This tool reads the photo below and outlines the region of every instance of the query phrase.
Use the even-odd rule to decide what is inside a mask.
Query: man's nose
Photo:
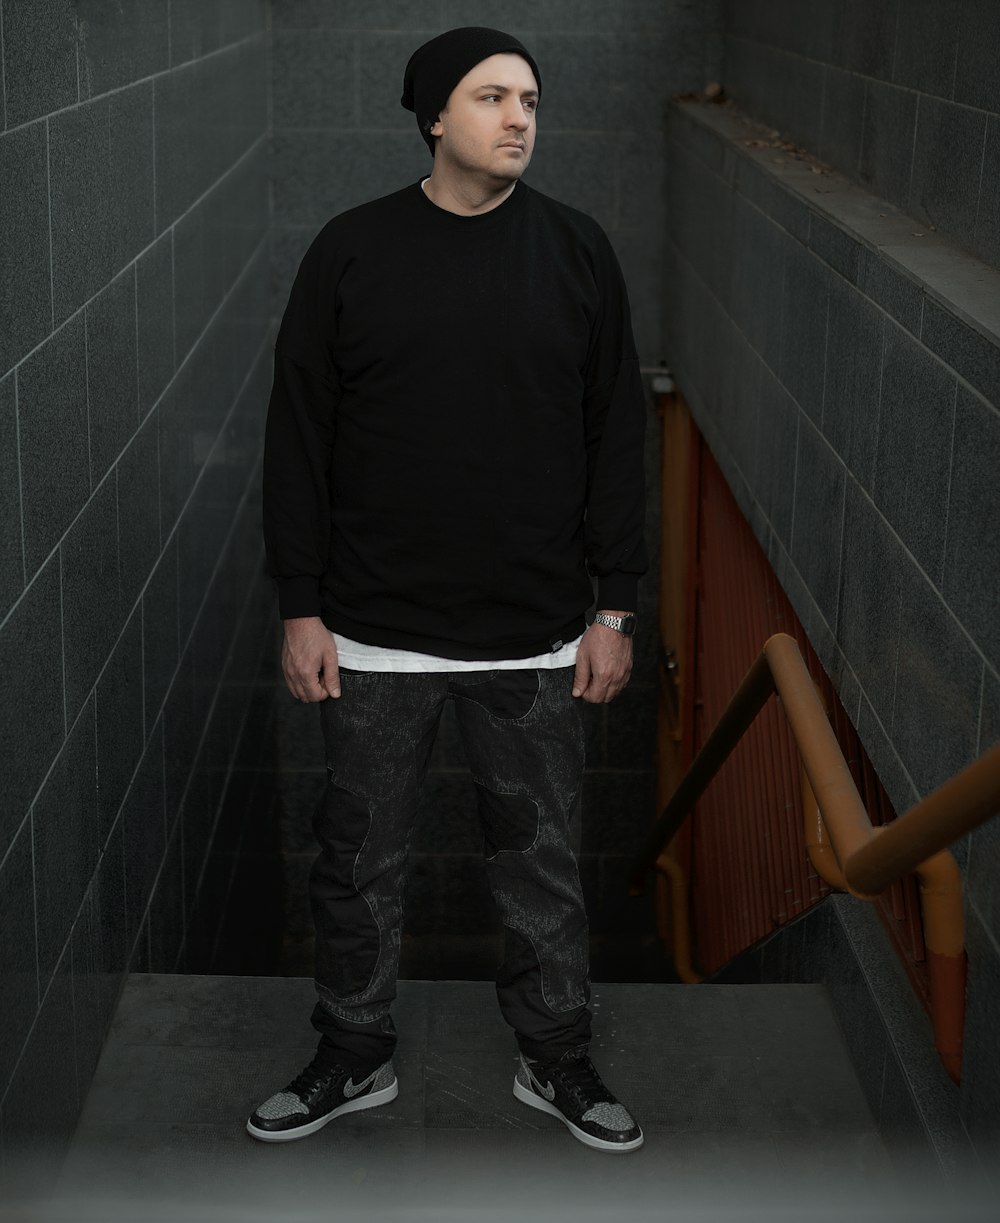
[[[506,117],[506,125],[517,130],[523,131],[527,129],[530,123],[530,118],[519,99],[513,101],[509,106]]]

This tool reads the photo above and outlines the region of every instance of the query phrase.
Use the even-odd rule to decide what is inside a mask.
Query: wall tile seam
[[[830,215],[821,213],[802,200],[802,206],[839,230],[853,242],[861,252],[869,252],[921,292],[921,315],[916,334],[909,327],[826,260],[813,248],[789,230],[754,201],[720,179],[728,191],[785,234],[830,273],[856,293],[879,313],[917,341],[925,353],[950,374],[965,390],[973,395],[995,413],[1000,413],[1000,405],[994,404],[958,370],[927,345],[922,338],[923,324],[923,300],[928,296],[965,330],[1000,349],[1000,335],[983,330],[924,280],[915,277],[893,259],[883,254],[883,248],[869,245]],[[666,236],[667,244],[689,266],[703,286],[746,340],[746,335],[729,313],[725,302],[719,299],[691,262],[673,240],[668,229]],[[786,197],[795,200],[795,196],[785,190]],[[776,377],[778,372],[768,365]],[[760,357],[766,366],[766,358]]]
[[[843,67],[833,62],[778,48],[772,44],[738,35],[727,34],[725,38],[745,42],[753,42],[759,46],[764,47],[778,55],[808,63],[824,68],[830,68],[867,83],[870,82],[896,90],[947,103],[954,106],[988,115],[999,116],[1000,112],[958,101],[953,97],[901,84],[891,79]],[[747,115],[759,123],[766,122],[751,115]]]
[[[87,422],[87,471],[91,492],[91,496],[81,509],[85,508],[96,491],[94,484],[94,472],[92,430],[90,386],[91,381],[90,370],[90,312],[88,303],[83,312],[84,354],[84,386]],[[60,542],[65,539],[68,532],[68,527]],[[117,500],[117,471],[115,471],[116,489]],[[112,467],[117,468],[117,459]],[[111,282],[102,288],[109,288]]]
[[[49,261],[50,318],[50,334],[55,332],[55,309],[53,242],[52,215],[51,143],[49,121],[47,117],[44,121],[45,125],[46,163],[46,195],[48,215],[48,230],[47,237]],[[1,8],[4,0],[0,0]]]
[[[106,100],[113,96],[152,82],[168,77],[178,70],[209,59],[251,42],[254,38],[246,38],[237,43],[230,44],[207,55],[183,62],[184,64],[158,71],[90,97],[82,98],[68,105],[32,118],[6,129],[0,136],[15,133],[38,122],[48,122],[52,119]]]
[[[136,433],[142,425],[141,393],[142,382],[141,373],[140,344],[139,301],[140,293],[138,275],[138,259],[132,263],[132,290],[134,297],[134,316],[133,320],[135,344],[136,394]]]
[[[169,226],[159,233],[131,259],[111,275],[108,281],[57,326],[53,323],[52,330],[37,344],[21,357],[0,376],[6,377],[12,370],[16,370],[35,355],[64,328],[77,320],[82,313],[92,306],[106,289],[148,254],[157,243],[170,233],[172,250],[171,263],[173,265],[173,235],[177,224],[187,218],[194,209],[206,202],[209,195],[215,190],[246,161],[255,155],[267,135],[263,132],[246,151]],[[265,231],[247,262],[256,258],[260,250],[269,240],[269,231]],[[51,222],[50,218],[50,281],[51,285]],[[224,300],[228,300],[229,292]]]
[[[943,589],[948,551],[948,534],[952,486],[952,480],[954,472],[954,450],[958,411],[957,407],[958,395],[958,384],[957,379],[953,389],[951,412],[951,426],[948,447],[948,466],[947,485],[944,496],[944,525],[941,549],[940,574],[938,580],[935,585],[937,589]],[[881,387],[880,385],[879,407],[881,410]]]
[[[990,926],[990,915],[981,908],[976,897],[969,888],[964,889],[970,907],[978,918],[981,928],[981,937],[985,937],[989,947],[996,959],[1000,962],[1000,939]]]
[[[21,437],[18,376],[16,368],[12,371],[14,396],[15,454],[17,465],[17,487],[21,552],[21,570],[22,590],[16,602],[20,600],[28,585],[23,485],[23,479],[21,455]],[[0,630],[2,626],[4,621],[0,621]]]
[[[7,107],[6,96],[5,57],[4,22],[3,13],[4,5],[2,0],[0,0],[0,104],[3,114],[3,126],[0,130],[0,134],[6,130]],[[0,1133],[0,1160],[2,1160],[2,1133]]]
[[[984,125],[983,142],[980,157],[980,171],[977,192],[976,214],[973,224],[973,241],[974,243],[980,238],[980,215],[983,204],[983,182],[985,170],[986,154],[990,124],[994,121],[994,117],[990,115]]]
[[[152,176],[152,196],[153,228],[154,242],[159,234],[157,211],[158,198],[157,193],[156,164],[156,135],[157,131],[156,112],[156,90],[154,85],[151,91],[151,147],[150,151]]]
[[[274,34],[272,18],[272,4],[268,3],[266,13],[264,43],[265,61],[264,65],[265,77],[265,103],[266,129],[269,136],[274,132]]]
[[[909,158],[909,175],[906,188],[905,203],[907,208],[913,196],[913,182],[917,158],[918,133],[920,132],[920,111],[921,95],[917,92],[914,111],[913,128]],[[864,134],[863,132],[859,157],[859,166],[861,159],[861,154],[864,150]]]

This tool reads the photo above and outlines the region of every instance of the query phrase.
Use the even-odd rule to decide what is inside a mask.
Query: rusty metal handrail
[[[935,1044],[949,1074],[957,1083],[960,1071],[965,979],[964,928],[960,874],[947,846],[1000,811],[1000,743],[890,825],[873,827],[794,638],[782,633],[769,639],[648,835],[629,876],[630,895],[642,894],[646,874],[654,868],[671,877],[666,847],[770,696],[777,693],[787,716],[818,812],[805,811],[807,839],[811,860],[827,882],[863,899],[874,900],[886,887],[912,870],[918,874],[925,931]]]

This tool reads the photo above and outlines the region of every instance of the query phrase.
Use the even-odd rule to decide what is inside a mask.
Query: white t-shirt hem
[[[527,658],[515,659],[469,661],[435,656],[418,652],[367,645],[334,633],[339,665],[349,670],[374,672],[429,673],[532,669],[555,669],[575,665],[577,652],[582,636],[551,651]]]

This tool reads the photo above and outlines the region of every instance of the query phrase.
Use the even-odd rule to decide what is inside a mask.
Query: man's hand
[[[628,683],[632,667],[632,639],[605,625],[594,623],[586,631],[579,646],[573,683],[572,697],[581,697],[589,703],[607,703],[615,699]],[[625,612],[612,612],[613,615],[625,615]]]
[[[293,696],[303,702],[319,702],[329,697],[340,698],[341,692],[337,655],[333,635],[318,616],[284,620],[284,639],[281,660],[286,685]]]

